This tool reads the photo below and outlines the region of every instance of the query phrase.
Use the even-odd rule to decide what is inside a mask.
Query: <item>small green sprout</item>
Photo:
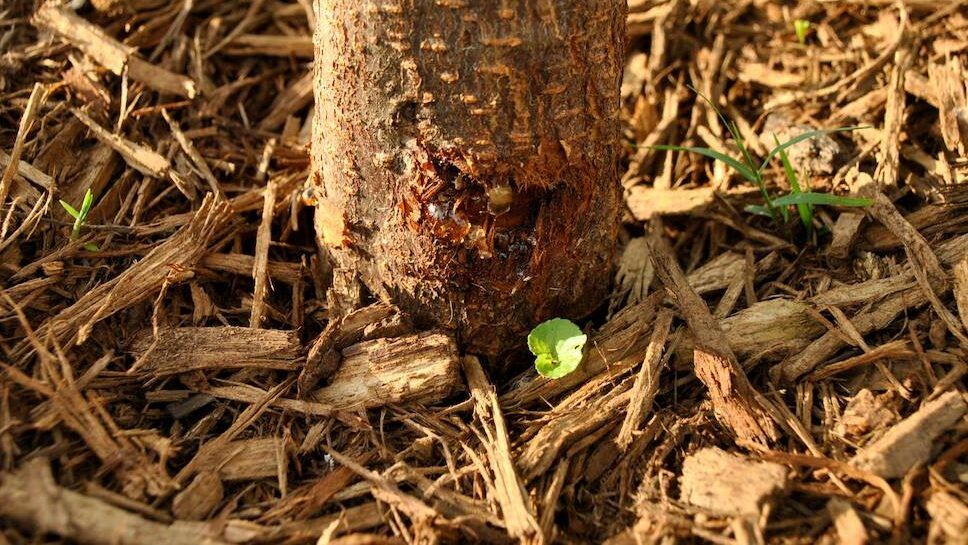
[[[85,194],[79,211],[71,205],[63,200],[59,200],[60,204],[66,211],[70,215],[75,219],[70,238],[73,240],[80,236],[81,229],[85,223],[94,201],[94,195],[89,187]],[[83,247],[89,251],[98,251],[99,249],[97,245],[93,243],[86,243]]]
[[[807,34],[811,25],[809,21],[802,19],[796,19],[794,22],[794,28],[797,39],[800,44],[805,44]]]
[[[742,155],[741,161],[710,148],[666,145],[652,146],[654,150],[679,151],[687,151],[721,161],[731,167],[747,180],[758,188],[763,198],[764,205],[750,205],[744,208],[748,212],[772,218],[776,224],[781,225],[789,219],[788,207],[795,205],[808,232],[812,231],[812,207],[816,205],[855,207],[871,206],[871,200],[863,198],[853,198],[803,191],[787,155],[786,150],[799,143],[823,134],[853,131],[867,127],[845,127],[807,131],[781,144],[774,134],[776,145],[761,163],[755,163],[736,124],[727,119],[711,100],[701,93],[693,89],[714,110],[733,138]],[[767,188],[763,173],[771,161],[779,155],[791,187],[791,193],[780,196],[772,196]]]
[[[535,366],[539,374],[545,377],[555,379],[561,378],[576,370],[581,362],[583,355],[583,348],[587,340],[587,335],[583,334],[580,328],[568,319],[556,318],[544,322],[535,327],[528,336],[528,345],[530,350],[536,357]]]

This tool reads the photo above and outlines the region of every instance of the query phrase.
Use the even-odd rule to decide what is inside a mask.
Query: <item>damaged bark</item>
[[[494,355],[520,342],[529,327],[552,316],[582,317],[601,304],[609,289],[621,201],[617,174],[619,88],[624,50],[626,3],[622,0],[525,0],[508,4],[482,0],[316,0],[316,110],[313,141],[314,183],[318,197],[316,224],[319,242],[333,257],[336,287],[362,284],[378,298],[395,303],[422,327],[441,326],[458,329],[468,349]],[[358,303],[351,295],[336,293],[337,312],[345,313]]]

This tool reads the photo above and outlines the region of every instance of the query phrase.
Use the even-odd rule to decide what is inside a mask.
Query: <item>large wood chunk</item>
[[[434,402],[442,400],[462,386],[457,345],[452,335],[439,332],[424,332],[419,334],[389,339],[383,338],[356,344],[343,350],[343,360],[340,367],[327,386],[315,391],[311,396],[313,401],[329,406],[335,410],[362,407],[368,408],[404,402]]]
[[[770,498],[784,489],[786,485],[786,468],[779,464],[753,460],[715,448],[704,448],[684,459],[681,482],[681,499],[686,502],[721,514],[740,516],[757,516],[763,506]]]

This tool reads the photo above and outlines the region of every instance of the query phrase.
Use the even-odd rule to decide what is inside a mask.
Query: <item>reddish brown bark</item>
[[[617,173],[618,139],[618,95],[624,47],[625,0],[317,0],[316,59],[316,112],[313,143],[314,179],[319,194],[316,221],[320,242],[332,255],[338,281],[355,275],[376,296],[396,303],[420,324],[459,328],[469,349],[494,354],[523,341],[523,335],[536,322],[554,316],[581,318],[600,304],[608,291],[621,201]]]

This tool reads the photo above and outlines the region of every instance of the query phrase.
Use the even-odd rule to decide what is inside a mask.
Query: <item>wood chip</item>
[[[494,480],[497,498],[509,535],[523,543],[544,543],[543,534],[538,524],[526,490],[518,477],[512,457],[507,427],[494,387],[487,378],[477,358],[473,356],[466,356],[464,360],[464,370],[467,377],[469,390],[475,402],[475,411],[485,430],[487,454]]]
[[[719,514],[757,518],[768,501],[786,489],[786,468],[778,463],[756,461],[712,447],[702,449],[686,457],[682,465],[681,490],[681,500]]]
[[[354,408],[369,408],[407,402],[418,402],[429,403],[438,402],[462,388],[460,377],[460,364],[456,342],[451,335],[437,332],[426,332],[419,334],[390,339],[378,339],[357,344],[343,350],[343,359],[340,369],[332,378],[329,385],[314,392],[310,397],[312,401],[338,410]]]
[[[762,406],[744,371],[739,367],[736,358],[717,321],[713,318],[705,304],[688,283],[684,273],[664,242],[660,240],[651,245],[653,261],[660,278],[678,302],[679,308],[689,325],[695,339],[694,364],[696,376],[708,387],[716,416],[741,440],[766,444],[778,437],[775,425],[767,412]]]
[[[220,478],[226,481],[251,480],[255,479],[276,477],[278,465],[276,453],[282,440],[278,438],[268,437],[264,438],[250,439],[227,442],[217,450],[208,450],[205,456],[198,459],[196,467],[200,474],[207,472],[217,473]]]
[[[226,326],[222,327],[188,327],[159,329],[157,336],[151,329],[140,332],[131,342],[129,348],[136,360],[138,370],[157,376],[162,376],[208,369],[246,368],[292,370],[297,369],[300,361],[302,349],[298,332]]]
[[[249,326],[253,328],[261,328],[267,311],[265,300],[268,294],[268,254],[272,234],[271,229],[274,213],[277,185],[274,181],[270,180],[265,189],[262,216],[256,240],[255,257],[252,274],[255,283]]]
[[[634,383],[627,413],[617,438],[617,443],[623,451],[632,443],[633,435],[652,409],[652,405],[659,386],[659,376],[661,369],[662,355],[673,317],[671,311],[664,309],[658,313],[650,341],[643,361]]]
[[[827,510],[830,515],[839,538],[839,543],[846,545],[865,545],[868,541],[868,535],[862,520],[855,510],[848,501],[838,498],[832,498],[827,504]]]
[[[936,439],[949,428],[961,420],[968,408],[961,393],[957,391],[950,391],[923,406],[916,412],[891,428],[887,433],[874,443],[866,447],[850,461],[853,466],[885,478],[897,478],[905,476],[911,468],[930,459]]]
[[[216,471],[201,471],[187,487],[176,495],[172,503],[172,512],[179,520],[202,520],[208,517],[221,502],[223,498],[223,487],[221,478]]]
[[[176,74],[152,64],[137,56],[134,49],[119,42],[105,33],[104,30],[78,16],[68,8],[53,2],[45,2],[36,12],[32,20],[33,24],[56,34],[65,41],[78,48],[97,62],[118,76],[127,73],[128,77],[158,91],[169,93],[193,99],[197,93],[196,84],[189,78]]]

